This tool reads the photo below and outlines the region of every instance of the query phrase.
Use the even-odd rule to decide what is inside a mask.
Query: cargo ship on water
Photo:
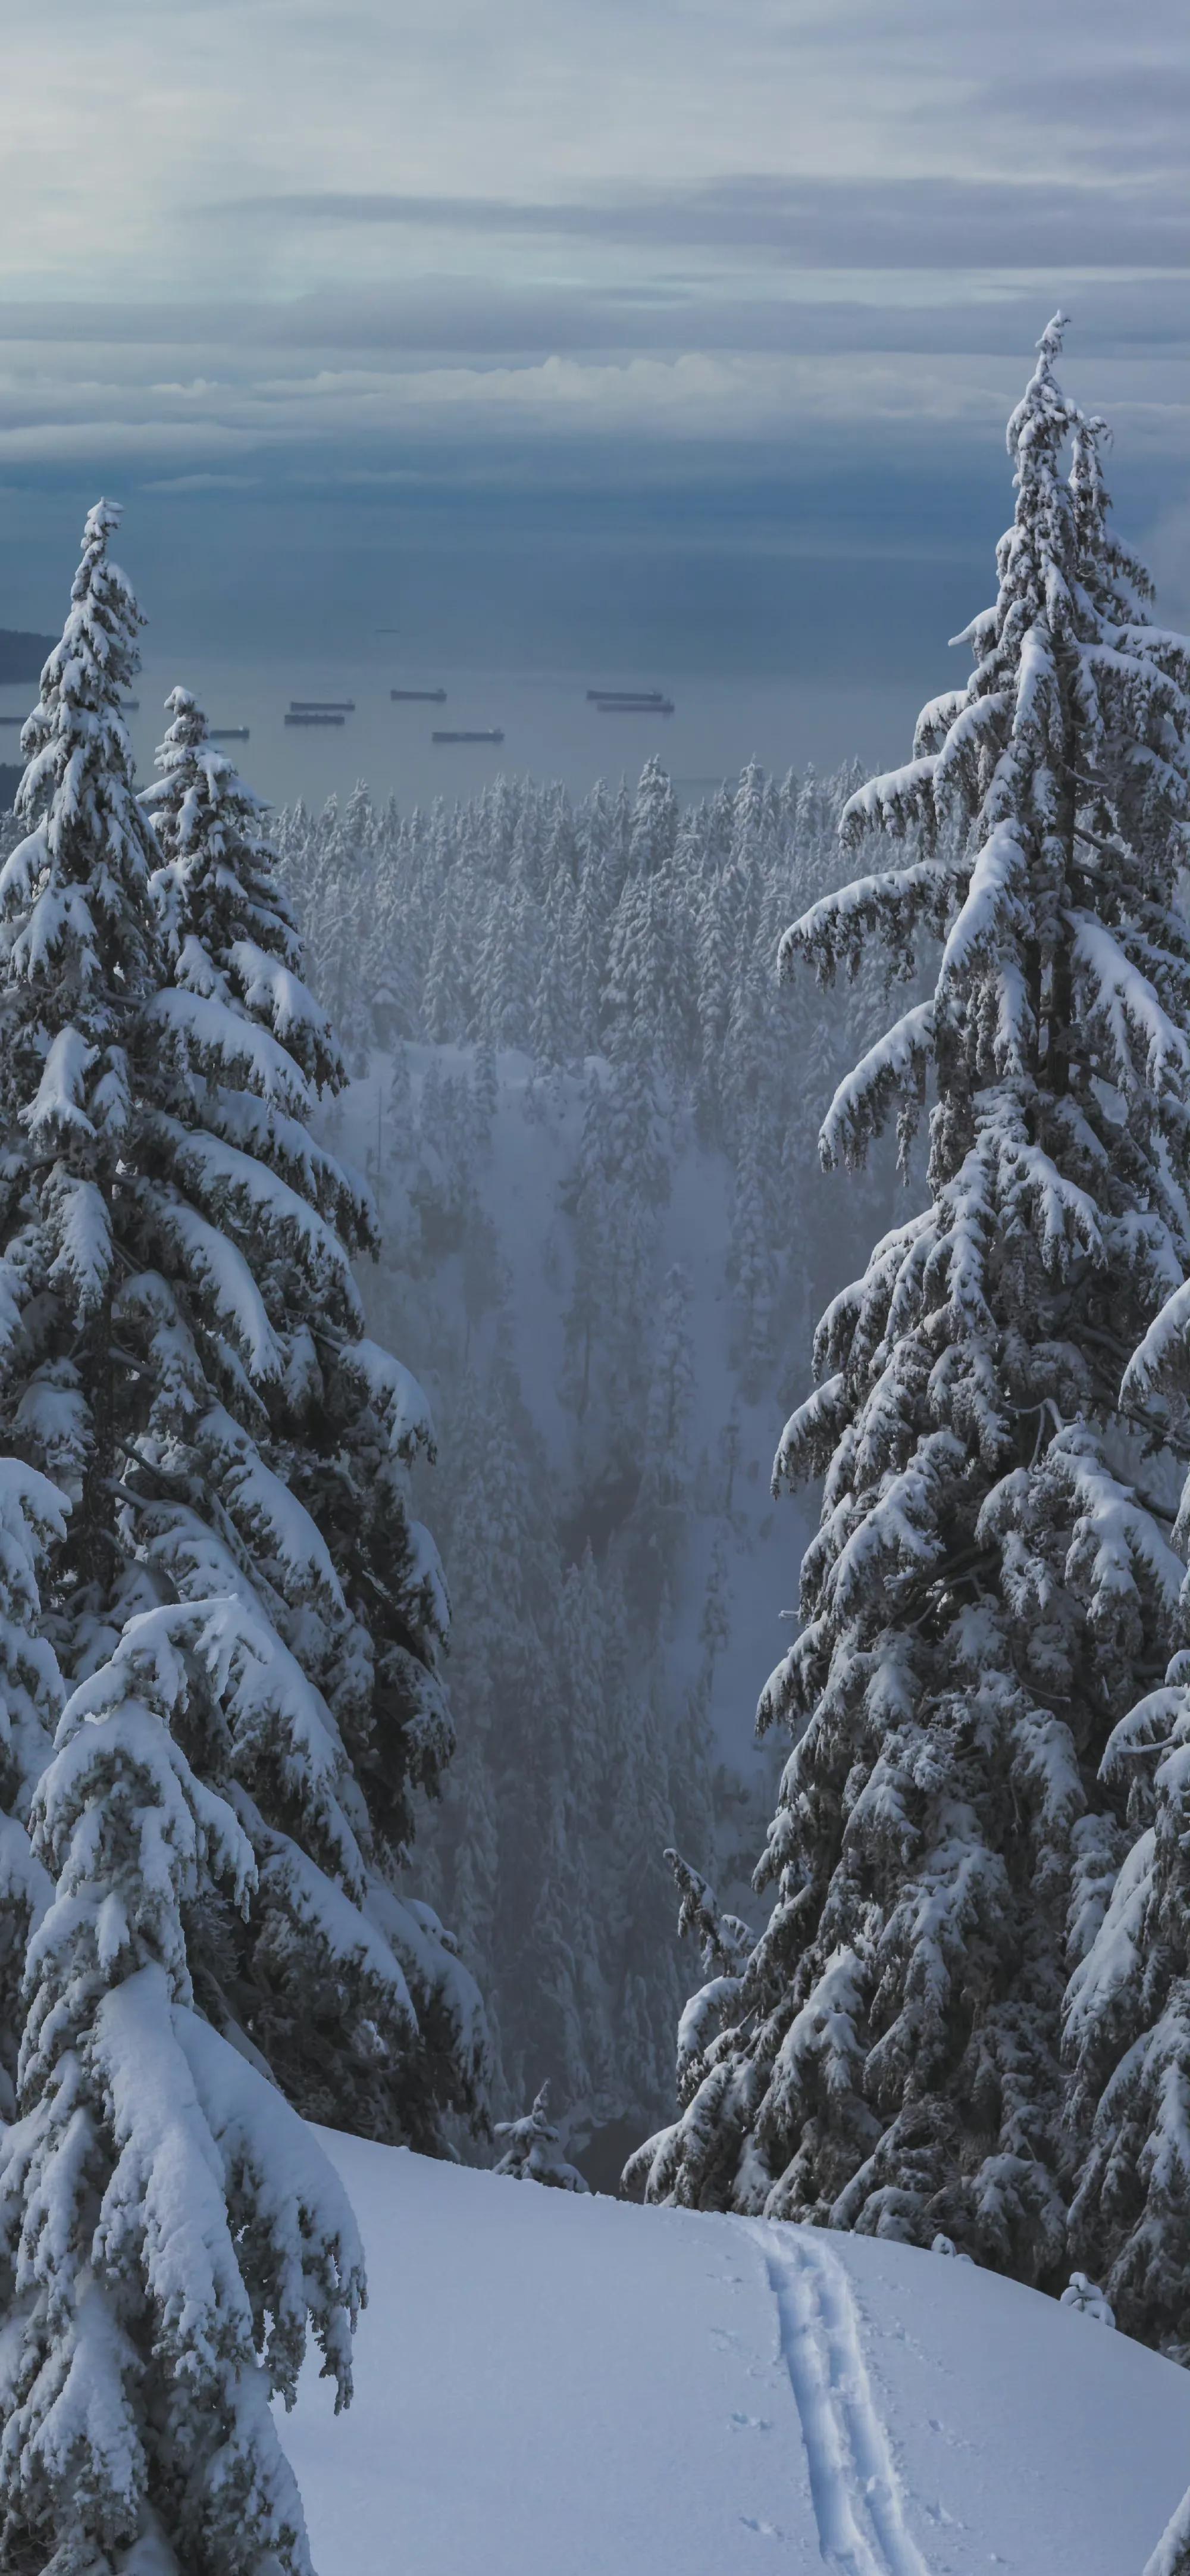
[[[250,739],[250,729],[246,726],[238,727],[208,727],[209,739],[216,742],[223,741],[246,741]]]
[[[675,712],[675,702],[667,698],[637,698],[609,696],[600,696],[596,701],[596,711],[603,714],[616,715],[636,715],[669,716]]]
[[[503,729],[455,729],[432,731],[431,742],[438,745],[459,744],[499,744],[505,740]]]
[[[299,715],[346,714],[355,711],[355,701],[291,700],[289,712]]]
[[[670,715],[675,711],[675,702],[660,689],[640,690],[609,688],[593,688],[586,691],[587,701],[600,713]]]
[[[345,712],[326,709],[292,709],[283,717],[286,727],[344,727],[346,722]]]
[[[445,704],[447,695],[445,688],[439,687],[434,689],[390,688],[390,699],[395,702],[409,702]]]

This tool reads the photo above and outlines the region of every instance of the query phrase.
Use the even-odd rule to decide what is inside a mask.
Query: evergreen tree
[[[569,1567],[560,1590],[552,1639],[554,1684],[552,1709],[557,1741],[550,1801],[550,1821],[557,1839],[548,1846],[541,1901],[542,1966],[548,1966],[551,1944],[564,1965],[564,1988],[573,2009],[575,2037],[568,2072],[562,2051],[540,2061],[556,2067],[559,2084],[568,2082],[567,2100],[594,2110],[607,2096],[613,2077],[613,2044],[605,1969],[609,1928],[604,1903],[605,1870],[597,1823],[607,1751],[606,1608],[589,1543],[580,1564]]]
[[[435,1659],[446,1629],[446,1593],[434,1546],[408,1509],[409,1468],[432,1443],[424,1400],[405,1370],[367,1338],[348,1254],[375,1244],[375,1216],[366,1194],[309,1133],[316,1086],[337,1088],[344,1078],[332,1030],[300,980],[301,944],[280,894],[257,800],[208,738],[202,711],[178,689],[154,787],[146,792],[161,862],[153,882],[171,980],[148,1007],[141,1140],[149,1178],[139,1204],[141,1243],[161,1264],[122,1286],[117,1317],[146,1393],[128,1428],[124,1485],[128,1546],[183,1598],[228,1583],[261,1608],[309,1687],[304,1719],[322,1748],[304,1784],[295,1744],[266,1740],[231,1764],[260,1869],[260,1893],[243,1928],[215,1911],[198,1939],[194,1971],[215,2016],[246,2027],[299,2107],[373,2134],[435,2144],[442,2109],[476,2110],[484,2054],[477,2000],[450,1947],[398,1892],[397,1866],[414,1833],[414,1792],[435,1789],[454,1740]],[[345,1840],[327,1831],[326,1802],[337,1773],[357,1811]]]
[[[28,1831],[33,1797],[49,1756],[62,1704],[62,1686],[53,1649],[40,1634],[39,1572],[49,1548],[64,1541],[67,1506],[59,1490],[19,1460],[0,1459],[0,2124],[15,2116],[15,2081],[23,2015],[21,1992],[28,1942],[52,1894],[51,1881],[30,1847]]]
[[[256,2576],[263,2563],[310,2576],[301,2502],[268,2407],[274,2394],[291,2402],[311,2329],[343,2401],[350,2396],[350,2336],[363,2292],[362,2253],[341,2185],[312,2135],[263,2076],[194,2010],[184,1916],[216,1884],[244,1904],[256,1876],[252,1851],[231,1807],[200,1784],[181,1747],[199,1700],[233,1729],[258,1696],[255,1655],[235,1652],[233,1605],[218,1600],[132,1619],[113,1657],[70,1700],[32,1811],[35,1855],[58,1884],[29,1949],[18,2119],[0,2138],[0,2289],[5,2321],[0,2368],[0,2542],[6,2567],[101,2571],[133,2564],[156,2576],[191,2566],[205,2576]]]
[[[365,874],[373,853],[376,830],[376,819],[367,783],[361,778],[357,778],[344,811],[344,831],[346,843],[359,874]]]
[[[575,1038],[575,1009],[569,982],[569,945],[565,921],[558,919],[542,955],[540,978],[530,1017],[527,1041],[536,1066],[556,1070],[573,1059]]]
[[[722,1527],[718,1529],[712,1546],[698,1630],[701,1657],[675,1732],[670,1770],[670,1797],[678,1840],[685,1849],[697,1851],[709,1860],[718,1843],[714,1783],[714,1746],[711,1711],[717,1664],[731,1637],[726,1549]]]
[[[728,1600],[728,1580],[726,1552],[722,1529],[714,1540],[699,1629],[699,1641],[702,1647],[709,1683],[713,1678],[721,1655],[730,1641],[731,1629]]]
[[[345,2396],[349,2335],[363,2281],[340,2188],[287,2102],[436,2147],[445,2108],[478,2114],[485,2048],[479,1999],[435,1917],[396,1884],[415,1788],[433,1785],[451,1742],[436,1666],[446,1601],[435,1551],[408,1511],[409,1469],[430,1428],[414,1381],[365,1336],[348,1253],[375,1238],[370,1203],[309,1132],[317,1089],[344,1079],[331,1029],[300,980],[300,950],[253,799],[210,744],[194,701],[176,692],[151,823],[136,800],[117,696],[133,677],[139,611],[106,550],[115,515],[103,504],[89,518],[63,642],[46,664],[20,799],[27,832],[0,877],[5,1181],[0,1217],[0,1437],[28,1463],[4,1471],[0,1579],[8,1986],[29,1927],[15,2118],[0,2146],[0,2505],[5,2563],[106,2571],[132,2547],[145,2570],[245,2576],[267,2562],[301,2576],[308,2565],[299,2501],[268,2416],[270,2394],[292,2395],[310,2325]],[[77,1686],[36,1789],[57,1692],[53,1645]]]
[[[526,2060],[542,2063],[539,1963],[532,1931],[545,1877],[554,1778],[560,1755],[551,1686],[550,1619],[558,1589],[558,1569],[539,1446],[529,1424],[501,1318],[495,1354],[482,1377],[469,1372],[450,1439],[450,1468],[457,1495],[447,1550],[459,1639],[452,1678],[474,1750],[465,1773],[447,1786],[441,1839],[449,1902],[467,1951],[490,1993],[504,1999],[494,2012],[498,2098],[521,2098]],[[552,2056],[544,2071],[561,2075],[564,2068]]]
[[[750,882],[767,852],[751,850],[749,834],[763,816],[763,774],[754,763],[743,774],[734,800],[723,799],[723,809],[717,816],[718,832],[727,840],[722,859],[699,913],[695,942],[695,973],[702,1059],[698,1094],[700,1128],[711,1142],[724,1133],[724,1048],[748,943],[746,919],[756,900]]]
[[[563,1202],[574,1223],[574,1261],[572,1290],[564,1320],[564,1360],[560,1392],[581,1425],[589,1412],[596,1376],[598,1355],[611,1314],[607,1271],[611,1256],[611,1233],[605,1165],[606,1099],[597,1073],[593,1067],[586,1085],[583,1125],[578,1156]]]
[[[626,779],[622,774],[610,806],[603,873],[609,914],[614,910],[630,867],[630,851],[635,815],[635,801]]]
[[[670,887],[666,876],[631,875],[625,885],[611,925],[603,1017],[608,1055],[620,1065],[642,1061],[673,1071],[681,1063],[684,987],[675,944]]]
[[[968,686],[925,709],[911,765],[860,790],[843,817],[851,846],[878,830],[912,834],[909,861],[820,900],[786,940],[829,977],[880,933],[903,970],[922,928],[943,939],[932,997],[907,1011],[840,1087],[822,1134],[827,1160],[853,1160],[895,1106],[903,1153],[931,1071],[929,1205],[878,1245],[864,1278],[835,1301],[818,1332],[816,1391],[785,1429],[775,1482],[827,1468],[821,1528],[802,1565],[802,1632],[762,1698],[761,1724],[786,1716],[796,1732],[757,1885],[777,1888],[771,1919],[683,2074],[683,2116],[636,2164],[635,2184],[652,2194],[931,2240],[940,2228],[988,2262],[1057,2288],[1066,2277],[1066,2163],[1059,2047],[1068,1917],[1106,1805],[1095,1775],[1110,1729],[1168,1653],[1183,1569],[1124,1468],[1119,1369],[1187,1268],[1190,947],[1173,903],[1188,767],[1178,648],[1120,605],[1087,475],[1098,433],[1057,390],[1055,324],[1008,432],[1017,477],[1014,524],[998,550],[999,599],[968,631],[975,667]],[[1075,433],[1073,486],[1060,460]]]
[[[472,1097],[474,1105],[476,1140],[485,1155],[491,1151],[499,1093],[498,1077],[495,1055],[489,1038],[481,1035],[475,1046],[472,1067]]]
[[[655,757],[645,762],[632,811],[628,847],[628,874],[638,880],[660,876],[667,870],[674,855],[679,820],[677,803],[671,781],[661,763]]]
[[[549,2187],[584,2193],[589,2188],[581,2174],[560,2153],[561,2133],[548,2117],[548,2081],[540,2089],[528,2114],[517,2120],[496,2124],[495,2137],[509,2141],[494,2170],[518,2180],[531,2179]]]
[[[646,1423],[646,1468],[661,1499],[673,1502],[684,1492],[688,1481],[686,1436],[696,1393],[694,1363],[689,1321],[691,1294],[689,1275],[680,1263],[670,1267],[663,1284],[655,1354]]]
[[[727,1422],[722,1426],[716,1446],[718,1462],[722,1466],[723,1478],[720,1507],[724,1519],[730,1523],[734,1507],[736,1481],[739,1470],[743,1444],[739,1403],[738,1398],[734,1398]]]
[[[758,1393],[771,1352],[777,1266],[772,1246],[759,1118],[755,1116],[748,1126],[736,1178],[728,1272],[736,1292],[735,1354],[746,1394],[753,1397]]]
[[[552,1735],[547,1694],[542,1692],[534,1708],[537,1761],[523,1791],[532,1801],[535,1821],[532,1840],[537,1896],[530,1916],[524,1966],[518,1983],[533,2001],[516,2017],[536,2039],[538,2063],[548,2066],[571,2104],[589,2104],[598,2088],[586,2052],[593,2032],[589,2014],[595,1941],[585,1840],[586,1819],[578,1808],[567,1757],[569,1748],[562,1726]],[[526,2045],[519,2059],[523,2068],[532,2049]]]
[[[648,1627],[654,1627],[665,1605],[674,1599],[688,1520],[689,1466],[686,1437],[694,1396],[694,1370],[689,1328],[690,1282],[682,1265],[673,1265],[663,1281],[650,1380],[646,1398],[639,1492],[626,1535],[627,1572],[633,1600]]]
[[[462,1038],[465,1027],[464,997],[460,969],[459,932],[456,897],[457,891],[452,882],[447,898],[440,906],[428,961],[423,1001],[423,1022],[426,1036],[436,1043],[450,1043]],[[497,1020],[496,1035],[501,1035]]]
[[[580,1562],[568,1566],[558,1600],[557,1656],[559,1699],[568,1721],[570,1767],[580,1816],[597,1816],[600,1780],[605,1756],[607,1681],[605,1666],[605,1611],[592,1548],[587,1542]]]
[[[589,852],[567,923],[568,946],[567,975],[575,1016],[574,1054],[583,1056],[598,1051],[602,1030],[602,1001],[607,973],[607,917],[603,906],[602,851]]]
[[[463,1957],[489,2000],[494,2088],[499,2099],[503,2085],[498,1966],[502,1903],[500,1823],[494,1740],[502,1718],[500,1602],[493,1596],[491,1514],[481,1458],[473,1459],[453,1519],[447,1561],[452,1581],[459,1641],[452,1680],[458,1704],[466,1710],[466,1732],[462,1748],[447,1778],[437,1839],[441,1845],[446,1899]],[[478,1389],[470,1376],[463,1386],[464,1418],[477,1423]]]
[[[136,800],[120,700],[135,675],[141,611],[107,548],[120,514],[103,501],[89,513],[63,637],[43,667],[39,703],[21,734],[27,763],[15,805],[26,832],[0,871],[0,1109],[5,1146],[0,1202],[0,1271],[5,1329],[0,1362],[0,1447],[25,1456],[63,1486],[72,1504],[68,1536],[46,1595],[65,1670],[93,1650],[124,1568],[112,1531],[112,1496],[118,1463],[113,1302],[124,1265],[119,1236],[128,1201],[127,1154],[134,1115],[133,1024],[155,980],[155,943],[148,892],[152,839]]]
[[[617,1865],[610,1887],[615,1968],[613,2019],[616,2075],[626,2109],[637,2116],[646,2104],[665,2097],[674,2016],[679,1996],[678,1961],[670,1927],[670,1896],[663,1858],[676,1830],[669,1800],[662,1717],[654,1692],[639,1693],[625,1671],[614,1701],[617,1735],[610,1835]]]
[[[648,1056],[628,1044],[614,1062],[612,1076],[605,1094],[601,1129],[605,1175],[621,1201],[635,1201],[642,1211],[655,1213],[669,1201],[671,1172],[665,1127],[653,1064]]]
[[[1112,2309],[1099,2286],[1088,2279],[1084,2273],[1077,2271],[1072,2274],[1067,2288],[1061,2293],[1059,2304],[1089,2317],[1096,2323],[1112,2328],[1116,2321]]]

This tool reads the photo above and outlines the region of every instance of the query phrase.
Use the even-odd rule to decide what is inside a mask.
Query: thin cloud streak
[[[1162,180],[1128,179],[1105,185],[1102,172],[1093,182],[1066,188],[1035,180],[980,182],[948,177],[859,179],[849,176],[800,181],[775,174],[739,174],[681,190],[619,190],[604,197],[540,199],[307,190],[239,197],[201,211],[238,222],[462,232],[482,242],[494,234],[626,244],[653,249],[738,250],[814,268],[998,272],[1063,265],[1075,270],[1146,267],[1190,272],[1190,206]]]

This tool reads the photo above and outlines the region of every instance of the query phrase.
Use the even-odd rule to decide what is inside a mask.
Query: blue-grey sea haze
[[[614,676],[643,670],[741,705],[710,767],[750,749],[743,695],[785,685],[804,717],[822,709],[824,757],[846,739],[879,756],[902,706],[950,677],[945,638],[988,596],[991,544],[1011,509],[1002,430],[1039,330],[1058,304],[1070,312],[1066,382],[1113,421],[1119,519],[1151,554],[1168,619],[1190,619],[1190,23],[1182,0],[1158,0],[1140,16],[1106,0],[961,13],[870,0],[439,0],[193,0],[106,0],[100,37],[90,0],[60,0],[53,14],[6,28],[0,152],[0,623],[54,626],[74,559],[81,510],[103,488],[127,504],[122,552],[152,616],[151,653],[176,673],[255,665],[265,694],[289,667],[395,668]]]
[[[682,803],[697,801],[754,757],[777,776],[810,762],[831,769],[860,749],[872,765],[889,765],[902,754],[918,706],[914,686],[896,682],[849,691],[780,673],[694,674],[675,682],[674,715],[603,717],[585,698],[585,674],[555,668],[411,666],[365,658],[263,652],[241,660],[201,651],[184,656],[185,675],[216,726],[249,726],[249,740],[224,745],[256,790],[277,807],[298,799],[319,807],[332,792],[342,801],[362,776],[378,802],[394,795],[401,810],[471,796],[500,773],[562,779],[577,798],[597,779],[636,781],[646,757],[655,753],[671,771]],[[148,637],[136,708],[127,719],[139,779],[147,779],[166,724],[162,700],[182,671]],[[342,728],[287,729],[283,718],[291,697],[345,697],[355,702]],[[388,685],[428,680],[448,687],[446,705],[392,705]],[[434,745],[434,728],[497,728],[505,735],[501,744]],[[36,689],[0,685],[0,719],[25,713]],[[617,667],[613,676],[620,685],[652,686],[659,666]],[[0,762],[19,762],[19,730],[7,722],[0,725]]]

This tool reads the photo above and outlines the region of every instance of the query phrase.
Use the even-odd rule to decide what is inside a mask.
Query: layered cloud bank
[[[445,1],[428,26],[406,1],[183,0],[166,29],[146,0],[113,0],[97,67],[81,0],[64,0],[58,78],[47,88],[36,27],[13,34],[7,93],[23,105],[0,231],[0,542],[17,614],[36,620],[44,547],[69,552],[78,501],[106,482],[139,501],[128,542],[179,562],[224,560],[259,592],[300,527],[326,616],[356,624],[410,549],[436,556],[468,627],[466,556],[483,554],[488,584],[509,585],[544,550],[593,561],[647,543],[660,561],[767,562],[979,562],[1006,509],[1000,427],[1036,333],[1058,300],[1073,309],[1071,384],[1110,412],[1121,434],[1120,503],[1178,592],[1185,588],[1179,511],[1190,471],[1190,211],[1180,146],[1190,94],[1190,38],[1172,0],[1146,12],[1142,42],[1106,0],[1039,13],[1017,0],[995,22],[907,30],[894,0],[744,0],[729,14],[703,0]],[[362,587],[349,567],[360,551],[384,577]]]

